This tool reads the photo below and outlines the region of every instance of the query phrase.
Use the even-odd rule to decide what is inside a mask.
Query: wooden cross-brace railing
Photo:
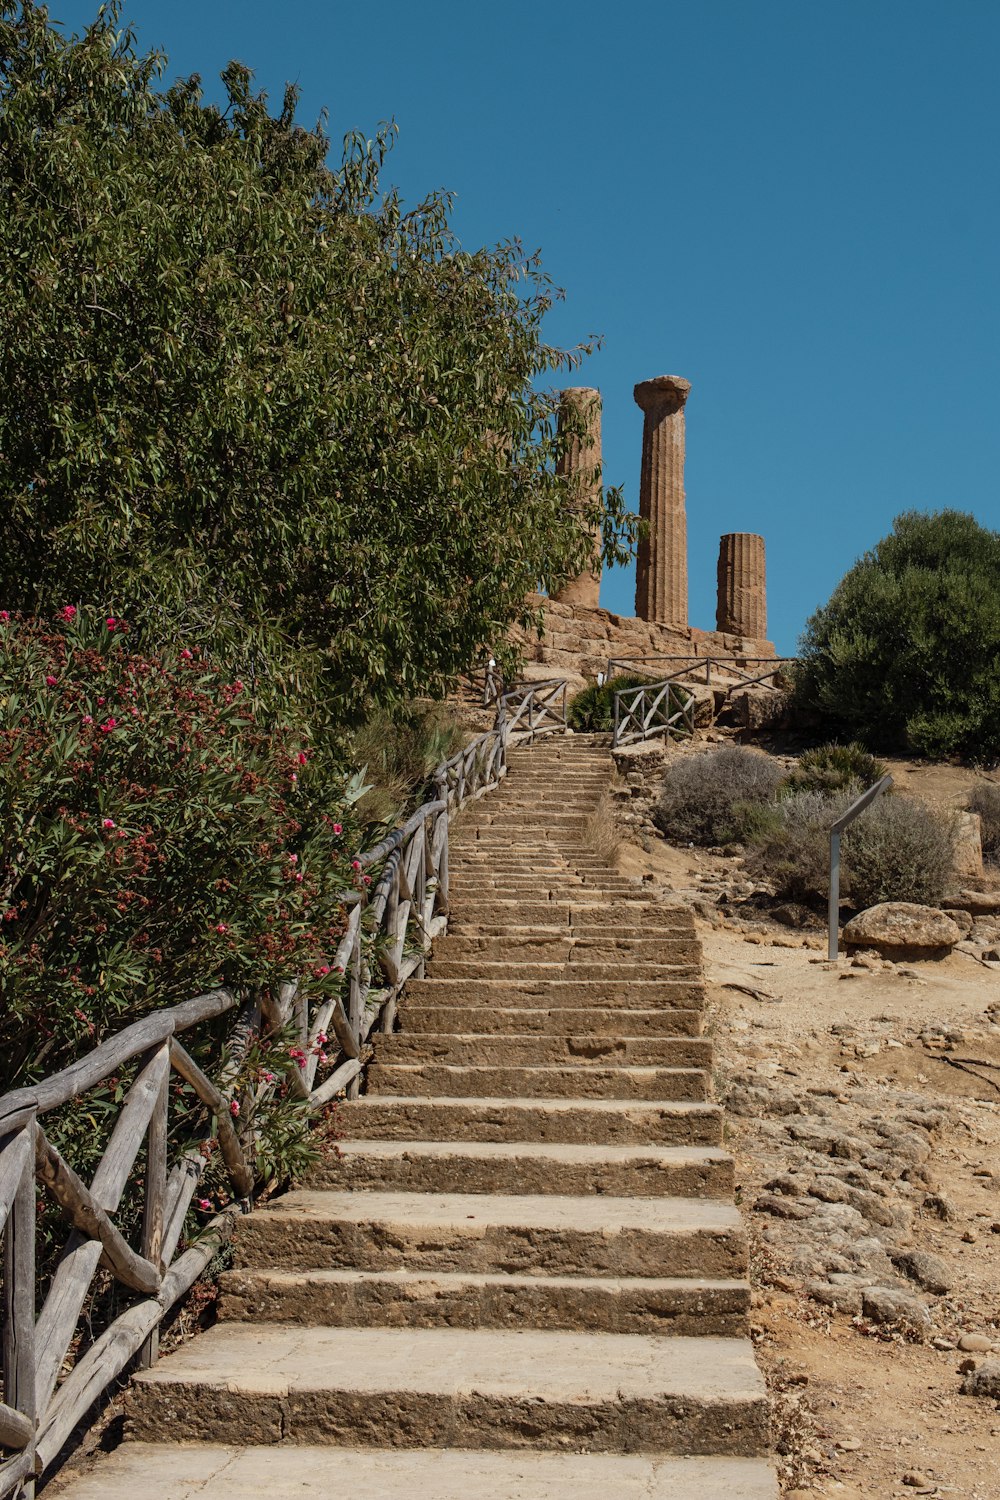
[[[691,736],[694,732],[694,701],[692,695],[671,680],[616,691],[614,695],[613,740],[614,747],[645,740],[655,735]]]
[[[554,681],[509,689],[500,699],[496,725],[439,768],[434,778],[435,796],[377,846],[357,856],[361,869],[372,871],[374,883],[365,893],[344,895],[345,926],[333,967],[344,974],[343,991],[314,1000],[296,980],[248,1000],[222,988],[141,1019],[50,1079],[0,1097],[0,1231],[3,1237],[3,1385],[0,1403],[0,1496],[33,1494],[34,1479],[55,1457],[76,1425],[102,1393],[137,1359],[146,1365],[155,1357],[160,1321],[205,1269],[251,1201],[254,1185],[252,1126],[241,1124],[235,1095],[241,1066],[259,1029],[295,1031],[285,1074],[293,1094],[316,1109],[343,1092],[356,1095],[367,1041],[374,1029],[392,1029],[400,990],[408,978],[421,975],[433,940],[448,924],[448,818],[467,801],[498,785],[506,774],[508,744],[565,725],[565,684]],[[137,1069],[97,1169],[87,1185],[45,1132],[44,1117],[130,1067]],[[233,1198],[179,1254],[186,1217],[214,1143],[218,1145]],[[71,1230],[41,1306],[37,1309],[36,1218],[39,1190],[58,1205]],[[99,1267],[136,1298],[87,1348],[77,1343],[80,1320]],[[182,1078],[206,1108],[210,1135],[190,1142],[169,1160],[170,1076]],[[210,1078],[179,1039],[185,1033],[230,1011],[234,1019],[216,1082]],[[130,1245],[113,1220],[144,1144],[142,1221],[138,1246]]]

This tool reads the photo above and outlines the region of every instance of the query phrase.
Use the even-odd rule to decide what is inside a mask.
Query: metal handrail
[[[828,917],[828,960],[835,963],[838,959],[839,943],[840,840],[841,833],[885,791],[893,785],[893,776],[888,774],[860,795],[830,827],[830,871]]]

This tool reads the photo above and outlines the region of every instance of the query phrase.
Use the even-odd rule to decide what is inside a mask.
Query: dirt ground
[[[716,1088],[728,1108],[728,1143],[737,1158],[738,1195],[750,1226],[755,1307],[752,1335],[774,1396],[775,1436],[785,1495],[834,1495],[857,1500],[922,1494],[1000,1500],[1000,1400],[962,1392],[963,1383],[1000,1353],[1000,966],[957,950],[944,960],[896,964],[868,956],[827,964],[825,932],[784,929],[738,903],[750,891],[736,860],[654,840],[649,850],[622,844],[618,865],[694,906],[703,938],[717,1066]],[[892,764],[899,788],[940,806],[958,806],[971,776],[966,770]],[[893,1286],[914,1304],[921,1323],[878,1321],[865,1301],[865,1280]]]

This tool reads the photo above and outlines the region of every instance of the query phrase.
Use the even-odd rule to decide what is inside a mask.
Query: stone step
[[[474,933],[453,933],[437,940],[434,946],[435,961],[480,958],[484,961],[540,961],[565,964],[578,964],[582,962],[618,960],[632,962],[647,960],[654,962],[673,958],[678,942],[689,943],[696,941],[686,933],[675,934],[660,928],[655,933],[622,939],[618,935],[573,937],[565,930],[513,936],[485,935]]]
[[[509,1193],[671,1197],[733,1198],[734,1168],[730,1154],[713,1147],[629,1146],[517,1142],[342,1140],[337,1155],[325,1154],[311,1170],[304,1186],[313,1188],[442,1193]]]
[[[534,903],[499,899],[474,901],[470,899],[462,902],[458,913],[464,922],[501,922],[506,918],[518,925],[532,924],[551,925],[563,923],[579,927],[592,926],[601,931],[614,931],[619,925],[640,926],[650,929],[671,926],[676,920],[674,909],[655,902],[646,903],[636,900],[608,902],[595,901]]]
[[[190,1440],[292,1444],[319,1442],[353,1448],[384,1445],[388,1438],[402,1448],[435,1446],[549,1450],[585,1447],[591,1452],[760,1455],[767,1441],[767,1396],[748,1341],[526,1330],[308,1328],[224,1322],[199,1335],[135,1378],[128,1421],[130,1436],[141,1441],[160,1437],[168,1427]]]
[[[374,1063],[367,1072],[368,1095],[402,1094],[412,1096],[582,1098],[661,1100],[704,1100],[709,1094],[708,1079],[704,1069],[641,1067],[576,1066],[458,1065],[430,1063]]]
[[[375,1065],[422,1062],[433,1062],[451,1065],[472,1065],[539,1066],[558,1063],[586,1070],[595,1066],[634,1066],[711,1069],[713,1043],[707,1038],[668,1037],[655,1039],[624,1037],[617,1034],[604,1037],[589,1035],[532,1038],[474,1034],[422,1034],[405,1031],[373,1036]]]
[[[709,1102],[639,1101],[470,1097],[456,1098],[367,1094],[340,1112],[337,1119],[346,1138],[409,1140],[525,1141],[594,1144],[642,1144],[720,1146],[723,1118],[719,1106]]]
[[[735,1278],[550,1276],[399,1269],[375,1273],[345,1268],[294,1271],[238,1269],[221,1274],[219,1316],[226,1320],[339,1327],[539,1328],[685,1336],[745,1337],[750,1298],[749,1282]]]
[[[655,980],[622,978],[620,974],[615,977],[591,979],[495,978],[470,978],[445,976],[409,981],[401,1001],[402,1007],[415,1003],[468,1005],[490,1000],[508,1010],[524,1005],[530,1008],[568,1006],[574,1008],[586,1003],[596,1008],[612,1008],[618,1012],[678,1007],[689,1009],[704,1006],[705,988],[701,978],[680,978]],[[632,1034],[626,1025],[620,1023],[624,1034]]]
[[[702,1005],[675,1008],[629,1009],[626,1016],[621,1010],[580,1008],[580,1001],[553,1007],[540,1003],[511,1007],[495,1004],[441,1004],[408,1000],[404,994],[401,1015],[406,1031],[413,1035],[451,1031],[484,1035],[523,1037],[528,1036],[618,1038],[626,1028],[629,1036],[640,1038],[699,1037],[703,1022]]]
[[[616,924],[612,930],[595,921],[564,924],[560,922],[520,924],[463,920],[460,907],[449,918],[449,936],[474,936],[519,939],[538,937],[563,937],[573,941],[588,939],[597,941],[604,939],[625,942],[662,935],[667,937],[696,935],[694,924],[679,920],[675,923],[647,927],[634,924]]]
[[[680,1457],[515,1451],[500,1456],[495,1450],[342,1448],[336,1458],[336,1493],[358,1500],[500,1500],[649,1500],[653,1495],[686,1500],[779,1500],[772,1466],[760,1458]],[[66,1500],[133,1500],[145,1493],[162,1500],[329,1500],[331,1493],[329,1448],[306,1444],[238,1447],[203,1443],[185,1445],[129,1442],[102,1458],[98,1465],[59,1488]]]
[[[553,1195],[444,1194],[296,1189],[240,1221],[234,1241],[235,1266],[292,1269],[350,1268],[372,1272],[396,1269],[582,1276],[743,1276],[747,1261],[746,1232],[734,1206],[715,1200]]]
[[[554,962],[530,961],[514,956],[504,960],[482,958],[476,955],[469,959],[433,959],[427,965],[427,982],[450,979],[459,980],[503,981],[510,975],[521,981],[535,980],[542,982],[579,979],[592,982],[655,982],[691,979],[696,980],[701,971],[698,954],[691,955],[692,940],[679,940],[671,959],[631,963],[623,958],[616,962],[601,962],[591,957],[570,956],[567,960]]]

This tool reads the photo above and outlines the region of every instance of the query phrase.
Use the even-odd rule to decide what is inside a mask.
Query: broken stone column
[[[731,533],[720,537],[717,579],[717,631],[763,641],[766,636],[766,599],[765,544],[762,536],[744,533]]]
[[[569,388],[561,391],[559,430],[565,437],[571,427],[584,426],[583,436],[573,433],[567,437],[567,446],[557,465],[557,473],[570,477],[571,503],[583,507],[594,503],[600,497],[602,460],[601,447],[601,399],[599,390],[591,388]],[[554,596],[558,602],[596,609],[599,605],[601,574],[601,532],[598,526],[594,532],[591,562],[576,578],[571,580]]]
[[[665,374],[634,386],[634,398],[644,413],[644,420],[640,493],[640,516],[649,523],[646,537],[639,543],[636,584],[636,614],[640,618],[686,629],[688,624],[686,519],[684,481],[685,439],[685,404],[691,387],[687,379]]]

